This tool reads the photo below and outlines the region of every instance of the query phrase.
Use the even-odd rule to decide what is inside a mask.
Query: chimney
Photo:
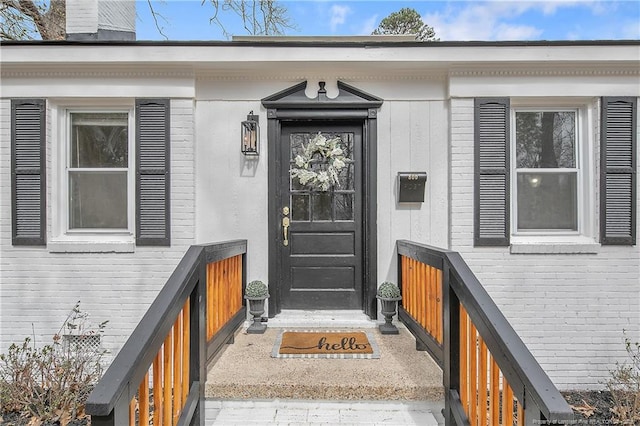
[[[66,40],[77,41],[105,40],[112,41],[132,41],[136,40],[135,29],[136,11],[135,0],[66,0]]]

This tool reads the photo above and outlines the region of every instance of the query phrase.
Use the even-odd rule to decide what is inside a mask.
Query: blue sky
[[[288,10],[288,15],[298,29],[286,31],[286,35],[297,36],[368,35],[377,27],[381,19],[404,7],[413,8],[420,13],[425,23],[434,27],[437,36],[444,41],[479,40],[555,40],[640,39],[640,0],[610,0],[496,1],[398,1],[369,0],[355,1],[323,0],[285,0],[278,2]],[[152,0],[153,8],[166,19],[159,18],[159,24],[170,40],[227,40],[222,31],[214,24],[208,22],[214,10],[208,0],[202,5],[200,0]],[[146,1],[138,1],[137,40],[164,40],[163,36],[158,32]],[[235,35],[247,35],[235,17],[228,12],[220,16],[229,32]]]

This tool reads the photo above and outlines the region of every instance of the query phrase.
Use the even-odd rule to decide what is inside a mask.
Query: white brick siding
[[[135,23],[136,15],[135,2],[131,0],[66,0],[66,30],[67,34],[88,33],[92,34],[97,33],[98,29],[120,31],[135,32]]]
[[[66,0],[66,31],[68,34],[73,33],[96,33],[98,28],[98,0]]]
[[[564,254],[560,255],[510,254],[509,248],[473,247],[474,157],[473,99],[451,99],[451,249],[459,251],[528,347],[557,386],[562,389],[598,388],[608,378],[609,370],[615,368],[615,362],[624,360],[623,329],[633,341],[640,341],[640,251],[637,246],[601,246],[596,254]]]
[[[171,100],[171,222],[172,234],[171,247],[135,247],[135,253],[50,253],[46,247],[15,247],[11,245],[10,100],[3,98],[0,102],[0,269],[0,349],[3,353],[11,342],[21,342],[25,337],[35,335],[41,344],[56,334],[73,305],[80,299],[82,310],[89,313],[94,323],[110,320],[103,338],[104,346],[114,355],[130,334],[190,244],[194,243],[194,145],[193,100]],[[47,152],[47,228],[51,230],[51,218],[58,213],[51,211],[52,181],[51,145],[57,142],[50,132],[51,124],[48,119]]]

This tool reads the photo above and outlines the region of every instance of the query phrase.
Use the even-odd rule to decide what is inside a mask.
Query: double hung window
[[[582,177],[579,166],[579,115],[577,110],[556,110],[515,110],[514,131],[512,146],[515,179],[512,189],[515,193],[512,198],[513,224],[515,233],[578,233],[580,218],[580,181]]]
[[[130,148],[129,111],[102,112],[70,111],[68,115],[70,126],[69,130],[67,179],[68,187],[68,231],[128,231],[130,226],[130,170]]]

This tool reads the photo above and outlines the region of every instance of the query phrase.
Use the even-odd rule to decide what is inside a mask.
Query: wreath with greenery
[[[302,154],[297,155],[294,160],[296,166],[291,168],[290,173],[293,178],[298,178],[301,185],[322,191],[327,191],[333,186],[339,186],[339,181],[338,172],[347,165],[344,154],[340,144],[342,141],[340,137],[335,137],[328,139],[319,132],[309,142],[306,146],[302,145]]]

